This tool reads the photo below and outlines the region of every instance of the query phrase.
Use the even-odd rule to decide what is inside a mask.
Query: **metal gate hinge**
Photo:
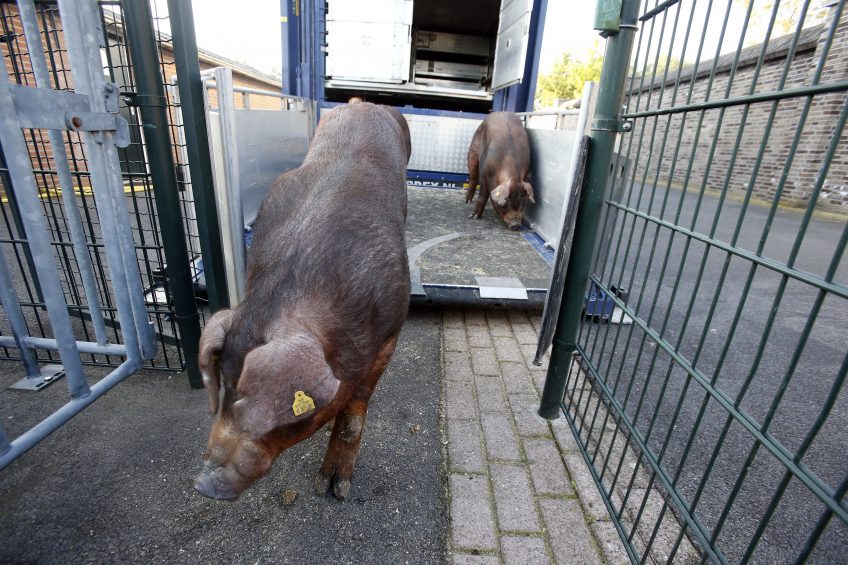
[[[632,131],[633,125],[632,121],[626,120],[622,120],[614,118],[608,119],[595,119],[592,123],[592,131],[607,131],[619,133]]]

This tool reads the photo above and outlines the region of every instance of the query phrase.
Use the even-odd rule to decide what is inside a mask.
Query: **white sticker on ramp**
[[[481,298],[523,300],[528,300],[528,295],[525,287],[521,281],[515,277],[489,277],[477,276],[475,278],[478,285]]]

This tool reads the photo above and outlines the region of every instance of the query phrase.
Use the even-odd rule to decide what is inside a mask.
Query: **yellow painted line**
[[[56,197],[61,197],[62,190],[58,188],[50,188],[48,189],[39,189],[38,199],[42,199]],[[138,192],[144,192],[147,188],[143,186],[136,186],[124,185],[124,194],[130,194]],[[75,194],[82,196],[93,196],[93,191],[91,187],[81,187],[74,190]],[[9,202],[8,197],[4,195],[0,200],[3,204],[7,204]]]

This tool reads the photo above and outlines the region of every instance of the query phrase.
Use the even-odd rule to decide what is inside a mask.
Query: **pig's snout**
[[[521,229],[522,225],[520,221],[513,221],[515,222],[510,222],[508,225],[509,229],[512,230],[516,231]]]
[[[215,467],[207,461],[200,473],[195,480],[193,485],[195,490],[199,493],[209,498],[217,500],[232,501],[236,500],[247,485],[234,484],[223,477],[224,473],[224,469],[220,467]]]

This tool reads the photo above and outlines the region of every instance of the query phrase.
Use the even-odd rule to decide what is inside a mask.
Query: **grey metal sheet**
[[[476,119],[410,114],[404,114],[411,132],[412,153],[407,169],[459,173],[467,173],[467,156],[468,148],[475,132],[482,120]]]
[[[531,13],[531,3],[527,0],[504,0],[502,4],[496,47],[492,86],[493,91],[520,82],[523,75],[528,41],[529,25]]]
[[[569,176],[571,171],[576,132],[563,130],[541,130],[527,129],[530,142],[532,158],[532,173],[531,178],[536,204],[528,203],[525,208],[525,221],[547,242],[555,246],[561,233],[564,208],[568,206],[567,198],[571,185]]]
[[[245,110],[235,110],[235,130],[238,153],[239,184],[242,192],[242,202],[245,225],[251,223],[255,218],[262,200],[276,177],[283,172],[297,167],[303,162],[308,146],[308,136],[309,126],[307,113],[297,111]]]

